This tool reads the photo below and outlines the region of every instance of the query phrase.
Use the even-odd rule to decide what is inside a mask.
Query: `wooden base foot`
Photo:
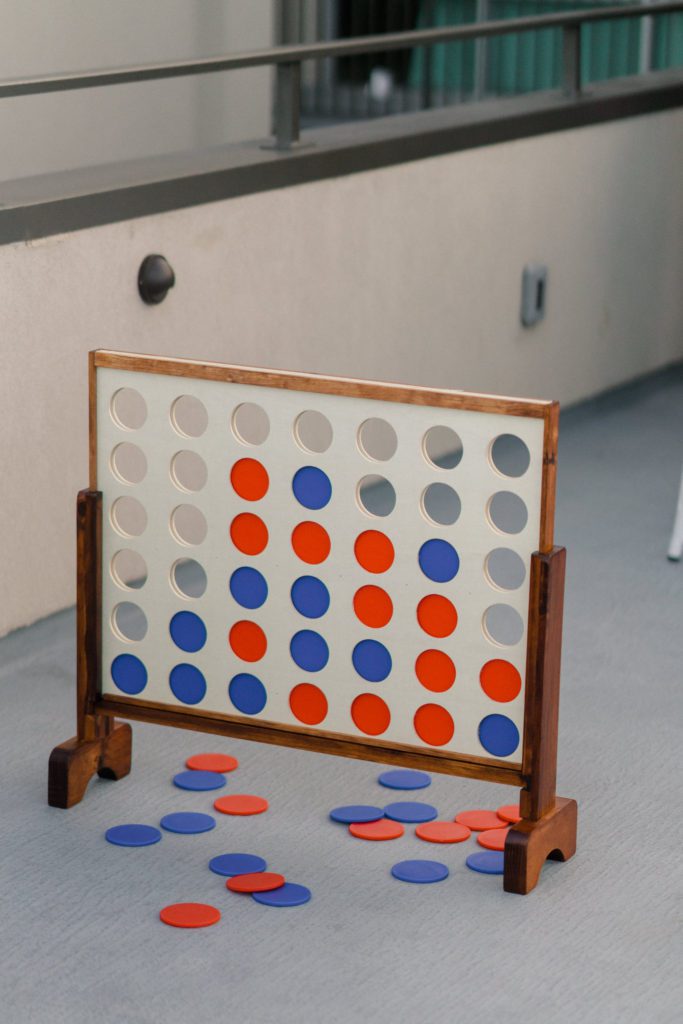
[[[543,865],[548,858],[565,861],[575,854],[577,830],[577,804],[575,800],[557,797],[554,808],[537,821],[522,820],[511,828],[506,839],[504,861],[504,889],[508,892],[527,894],[536,887]]]
[[[48,801],[50,806],[68,808],[80,802],[92,777],[97,773],[101,777],[117,780],[128,774],[131,766],[132,730],[128,723],[114,722],[110,732],[99,738],[91,740],[80,740],[76,737],[54,748],[49,758]]]

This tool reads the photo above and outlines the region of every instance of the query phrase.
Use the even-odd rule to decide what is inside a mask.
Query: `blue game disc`
[[[267,692],[261,680],[250,673],[239,673],[233,677],[228,686],[228,695],[235,708],[244,714],[254,715],[262,711],[267,702]]]
[[[328,612],[330,601],[329,591],[323,582],[314,576],[302,576],[295,581],[291,589],[291,599],[294,606],[299,613],[309,618],[319,618]]]
[[[267,864],[264,859],[256,855],[241,853],[229,853],[214,857],[209,863],[210,870],[219,875],[231,877],[237,875],[266,871]]]
[[[295,496],[299,503],[308,509],[319,510],[326,506],[330,500],[332,492],[332,485],[327,475],[319,468],[312,466],[301,467],[295,474],[292,483],[292,488]]]
[[[384,815],[392,820],[404,823],[421,823],[430,821],[438,817],[438,812],[436,808],[431,805],[425,803],[414,801],[405,801],[403,802],[397,802],[387,805],[384,809]]]
[[[376,821],[384,817],[385,813],[383,809],[378,807],[367,805],[345,805],[333,809],[330,813],[330,818],[335,821],[344,824],[364,823]]]
[[[142,824],[125,824],[109,828],[105,834],[106,840],[115,845],[127,847],[139,847],[151,845],[158,843],[162,837],[161,833],[157,828]]]
[[[110,670],[112,678],[118,689],[129,695],[136,695],[143,691],[148,681],[147,669],[140,659],[133,655],[125,653],[117,656],[112,662]]]
[[[255,609],[261,607],[266,601],[268,594],[268,586],[266,580],[260,572],[252,567],[244,567],[237,568],[232,574],[229,585],[231,594],[236,602],[247,609]]]
[[[517,749],[520,739],[519,731],[513,721],[506,716],[499,714],[492,714],[485,717],[480,723],[478,731],[479,740],[486,751],[496,757],[505,757],[511,755]]]
[[[481,851],[469,855],[466,860],[466,865],[473,870],[485,874],[500,875],[504,874],[504,853],[495,851]]]
[[[459,557],[454,547],[445,540],[438,538],[434,538],[425,542],[420,548],[418,558],[419,564],[422,571],[430,580],[437,582],[449,582],[456,576],[460,564]]]
[[[177,812],[166,815],[162,818],[160,824],[162,828],[168,831],[180,834],[197,834],[209,831],[215,828],[216,820],[211,815],[194,812]]]
[[[428,787],[431,783],[431,779],[429,775],[423,772],[409,769],[397,769],[383,772],[378,778],[378,782],[384,787],[400,790],[414,790]]]
[[[448,867],[440,862],[428,860],[407,860],[395,864],[391,870],[391,874],[400,881],[421,884],[427,884],[441,881],[448,877],[449,873]]]
[[[392,670],[392,659],[388,650],[381,642],[370,639],[365,639],[356,644],[352,653],[352,662],[357,673],[364,679],[371,682],[380,682],[386,679]]]
[[[207,636],[206,626],[201,618],[193,612],[183,610],[175,614],[170,621],[169,629],[172,640],[183,651],[194,653],[200,650],[206,642]]]
[[[316,632],[311,630],[301,630],[294,635],[290,643],[290,651],[292,658],[299,668],[306,672],[315,672],[320,671],[326,666],[329,659],[329,648],[324,638]]]
[[[226,780],[224,775],[216,772],[197,770],[188,770],[177,774],[173,780],[174,784],[182,789],[196,791],[204,791],[218,789],[226,785]]]
[[[301,905],[307,903],[311,898],[311,893],[309,889],[302,885],[286,882],[283,886],[274,890],[252,893],[252,898],[257,902],[266,906],[279,907],[291,907]]]

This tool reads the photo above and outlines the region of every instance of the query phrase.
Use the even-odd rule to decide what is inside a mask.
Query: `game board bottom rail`
[[[123,700],[115,696],[107,696],[99,699],[94,706],[94,714],[167,725],[248,740],[286,746],[363,760],[394,764],[469,778],[474,778],[517,787],[526,785],[519,765],[502,763],[474,757],[466,758],[439,751],[420,751],[412,747],[397,745],[387,746],[380,741],[366,738],[359,743],[337,734],[298,729],[289,731],[286,726],[263,724],[253,721],[246,722],[217,713],[203,712],[194,709],[186,711],[151,702]]]

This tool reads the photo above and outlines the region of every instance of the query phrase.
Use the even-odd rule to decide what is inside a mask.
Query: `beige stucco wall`
[[[52,238],[0,248],[0,483],[0,633],[73,602],[75,492],[87,483],[86,350],[97,346],[397,380],[575,401],[683,356],[683,197],[680,187],[683,110],[498,145]],[[526,261],[544,261],[550,266],[546,321],[527,331],[519,325],[520,275]],[[164,252],[177,272],[177,286],[161,306],[144,307],[136,292],[137,265],[148,252]]]

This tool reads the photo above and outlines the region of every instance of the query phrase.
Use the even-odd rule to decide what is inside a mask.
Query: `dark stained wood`
[[[553,806],[538,821],[523,820],[511,828],[506,839],[504,855],[504,890],[511,893],[528,894],[536,886],[543,866],[548,858],[566,862],[576,852],[577,832],[577,802],[571,799],[557,798]]]
[[[369,738],[359,741],[337,734],[241,719],[226,715],[176,707],[140,700],[108,695],[97,702],[96,709],[98,713],[207,732],[242,739],[322,752],[334,755],[392,764],[512,785],[519,785],[524,781],[519,766],[477,757],[459,757],[439,751],[425,750],[399,745],[388,746],[380,741]]]
[[[131,765],[132,731],[129,723],[113,722],[107,735],[90,740],[83,740],[75,737],[54,748],[49,758],[48,785],[48,802],[51,807],[68,808],[80,802],[84,795],[88,784],[96,773],[105,778],[120,779],[129,773]]]
[[[553,549],[556,489],[557,452],[559,428],[559,415],[560,407],[558,402],[551,402],[546,409],[543,451],[543,462],[541,496],[540,529],[540,537],[539,546],[541,553],[548,553]]]
[[[566,552],[564,548],[555,547],[549,554],[536,553],[532,556],[529,604],[529,620],[525,698],[523,770],[527,783],[520,796],[520,810],[523,818],[531,821],[538,820],[551,810],[555,802],[562,624]]]
[[[96,375],[96,352],[90,351],[88,358],[88,387],[89,409],[89,486],[91,491],[97,491],[97,398]]]

